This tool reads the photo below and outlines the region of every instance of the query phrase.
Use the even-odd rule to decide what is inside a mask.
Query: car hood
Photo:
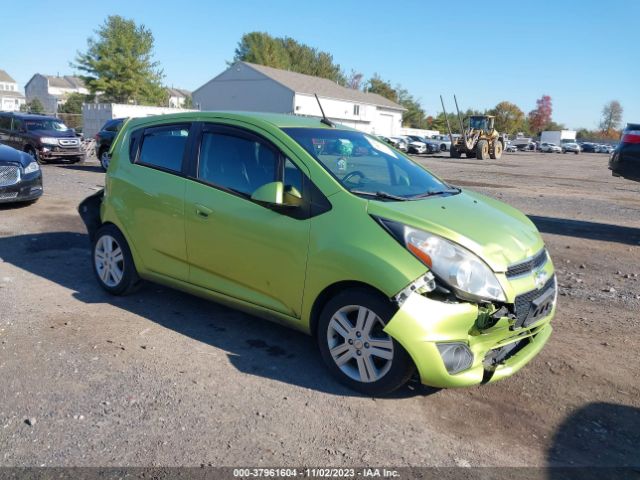
[[[55,130],[30,130],[29,133],[34,136],[44,137],[65,138],[77,138],[75,134],[70,131],[62,132]]]
[[[505,272],[508,266],[532,256],[543,248],[544,243],[536,227],[523,213],[508,205],[477,193],[464,190],[461,194],[426,198],[421,200],[388,202],[368,201],[368,212],[374,216],[404,224],[436,234],[460,244],[480,257],[496,272]]]
[[[25,167],[33,161],[32,157],[25,153],[8,146],[0,145],[0,165],[6,165],[10,164],[15,165],[22,165],[20,166]]]

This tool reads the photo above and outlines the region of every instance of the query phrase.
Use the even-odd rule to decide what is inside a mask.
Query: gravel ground
[[[102,187],[104,176],[94,161],[82,166],[45,165],[45,194],[35,205],[0,209],[0,466],[197,466],[202,465],[275,466],[330,465],[457,466],[640,465],[640,351],[640,184],[610,177],[606,155],[517,153],[486,162],[437,156],[422,157],[418,160],[452,183],[509,202],[532,217],[542,232],[558,270],[560,298],[553,337],[540,355],[516,376],[489,386],[439,391],[412,384],[388,399],[361,397],[337,384],[328,376],[310,338],[267,322],[154,284],[146,284],[137,294],[123,298],[110,297],[99,288],[92,275],[87,237],[75,209],[80,200]]]

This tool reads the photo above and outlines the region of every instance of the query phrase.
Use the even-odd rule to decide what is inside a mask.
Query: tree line
[[[162,83],[165,76],[158,61],[154,60],[154,36],[149,28],[117,15],[112,15],[107,18],[87,41],[87,50],[78,53],[71,67],[81,72],[81,76],[91,95],[71,94],[59,109],[61,113],[81,114],[82,103],[93,100],[98,93],[102,102],[129,103],[148,105],[168,105],[168,94]],[[442,111],[435,116],[427,115],[419,100],[399,83],[394,85],[376,73],[366,81],[363,74],[353,69],[347,74],[330,53],[319,50],[289,37],[275,37],[265,32],[254,32],[243,34],[237,45],[231,62],[244,61],[329,79],[345,87],[378,94],[405,107],[402,122],[406,127],[447,131],[447,118]],[[495,115],[495,127],[501,132],[512,134],[519,132],[534,136],[545,130],[560,130],[565,126],[552,120],[552,98],[548,95],[544,95],[536,101],[536,107],[526,115],[517,105],[503,100],[494,107],[484,111],[468,108],[462,115],[484,114]],[[618,138],[623,109],[618,101],[614,100],[603,106],[600,128],[594,131],[580,128],[579,133],[583,138]],[[39,113],[45,110],[37,99],[24,106],[24,110]],[[459,122],[454,112],[448,112],[448,119],[453,131],[459,134]],[[193,102],[188,98],[184,107],[190,108]]]

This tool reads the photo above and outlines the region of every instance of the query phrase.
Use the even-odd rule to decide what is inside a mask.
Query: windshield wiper
[[[363,191],[355,189],[351,189],[350,192],[359,195],[370,196],[372,197],[388,199],[400,201],[407,201],[409,198],[391,194],[387,192],[381,191],[373,192]]]
[[[456,187],[452,187],[452,188],[446,190],[434,191],[427,192],[410,197],[412,199],[420,198],[424,198],[438,195],[449,194],[457,194],[461,192],[461,189]]]

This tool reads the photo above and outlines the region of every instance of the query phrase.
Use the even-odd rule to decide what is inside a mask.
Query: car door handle
[[[195,204],[196,214],[200,217],[204,218],[208,218],[213,212],[213,210],[209,208],[199,204]]]

